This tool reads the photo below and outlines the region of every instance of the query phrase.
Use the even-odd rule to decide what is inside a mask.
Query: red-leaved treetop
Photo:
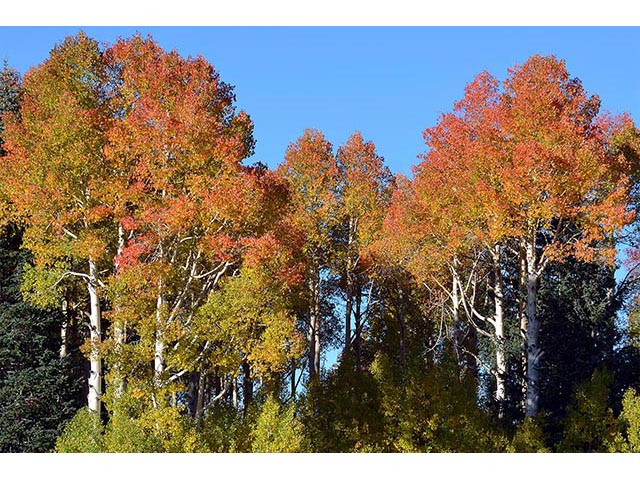
[[[587,95],[578,79],[570,78],[563,62],[551,57],[534,56],[522,65],[510,70],[500,102],[504,148],[508,159],[500,170],[497,196],[511,213],[505,233],[519,243],[524,265],[521,282],[526,293],[526,306],[521,329],[525,333],[527,346],[526,416],[537,414],[539,397],[539,363],[543,350],[538,341],[540,322],[536,315],[537,281],[550,260],[561,261],[571,255],[579,259],[612,264],[615,260],[614,234],[633,220],[634,212],[629,209],[629,160],[611,145],[614,138],[626,129],[634,128],[630,118],[624,116],[598,115],[599,98]]]
[[[503,85],[486,73],[481,74],[466,89],[464,98],[455,104],[453,113],[444,114],[437,126],[426,130],[424,135],[429,150],[415,171],[415,178],[393,205],[387,223],[401,233],[402,255],[419,273],[449,270],[453,278],[451,285],[444,285],[442,278],[435,277],[450,293],[453,313],[461,305],[471,322],[483,321],[493,326],[493,332],[485,332],[496,342],[498,355],[504,337],[502,303],[502,259],[504,255],[515,255],[521,263],[520,283],[524,301],[520,305],[521,332],[526,343],[526,415],[531,416],[537,413],[539,365],[543,350],[538,341],[540,322],[536,315],[537,284],[549,261],[561,261],[571,256],[584,260],[611,263],[615,260],[614,234],[632,220],[628,192],[629,160],[611,142],[624,131],[634,127],[627,116],[598,115],[599,99],[587,94],[579,80],[570,78],[563,62],[551,57],[534,56],[522,65],[511,69]],[[467,289],[477,276],[480,259],[487,259],[495,308],[492,317],[483,316],[474,307],[475,288]],[[503,391],[499,380],[504,374],[503,358],[497,358],[498,395]]]
[[[338,218],[338,190],[340,179],[338,167],[330,144],[318,130],[307,129],[295,143],[290,144],[286,152],[284,161],[279,166],[278,173],[289,182],[292,207],[291,218],[292,225],[304,235],[303,255],[307,266],[308,331],[309,353],[308,368],[310,378],[314,378],[320,371],[321,335],[321,274],[328,268],[329,260],[333,254],[332,234]]]
[[[119,297],[124,300],[123,292],[128,292],[132,301],[123,312],[129,324],[153,344],[154,388],[158,390],[189,371],[189,366],[174,366],[167,372],[167,344],[179,345],[197,308],[237,260],[240,246],[238,240],[245,222],[243,204],[249,186],[243,177],[245,169],[240,162],[253,151],[252,124],[246,113],[235,111],[232,87],[222,82],[213,67],[202,57],[184,59],[176,52],[164,52],[152,39],[136,36],[118,42],[105,53],[115,80],[109,104],[115,118],[108,134],[107,157],[124,172],[118,182],[113,184],[121,230],[120,254],[116,260],[119,266]]]
[[[356,355],[356,364],[359,364],[361,337],[364,320],[364,302],[369,312],[372,302],[373,284],[366,274],[368,267],[367,250],[377,238],[380,232],[386,209],[389,203],[394,185],[393,176],[381,157],[377,154],[373,142],[365,142],[360,132],[356,132],[350,136],[345,145],[339,147],[336,158],[340,176],[339,215],[342,236],[336,260],[338,272],[341,278],[346,298],[345,313],[345,343],[343,356],[348,355],[353,342]],[[351,333],[352,317],[354,321],[355,332]],[[369,294],[363,293],[366,288]]]

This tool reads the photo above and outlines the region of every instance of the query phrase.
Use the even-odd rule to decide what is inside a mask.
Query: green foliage
[[[143,389],[130,386],[118,395],[113,395],[107,404],[110,408],[110,420],[106,427],[103,441],[105,450],[109,452],[139,452],[181,453],[206,452],[206,443],[197,430],[193,419],[184,415],[183,409],[166,404],[159,404],[153,405]],[[163,393],[157,394],[157,398],[163,398]]]
[[[44,267],[39,267],[27,264],[24,267],[21,287],[22,293],[27,301],[33,305],[42,308],[51,308],[60,305],[63,300],[63,290],[59,281],[63,276],[65,270],[60,268]]]
[[[105,452],[112,453],[145,453],[162,452],[162,446],[160,441],[151,434],[141,427],[137,421],[125,415],[119,414],[115,414],[111,418],[107,426],[103,441]]]
[[[384,418],[381,412],[380,393],[373,375],[369,372],[356,370],[352,361],[344,358],[340,366],[319,383],[311,384],[303,401],[302,410],[303,422],[311,443],[312,450],[318,452],[348,452],[379,451],[383,450]]]
[[[546,448],[545,435],[542,427],[535,417],[529,417],[524,420],[517,428],[514,436],[507,448],[507,452],[514,453],[549,453],[550,449]]]
[[[206,442],[197,430],[194,423],[189,417],[185,417],[177,407],[165,406],[152,408],[126,390],[114,403],[107,426],[103,426],[97,415],[86,408],[81,409],[72,420],[68,422],[56,443],[56,451],[66,453],[80,452],[137,453],[184,453],[207,452]]]
[[[0,452],[45,452],[51,450],[64,422],[71,418],[79,406],[80,386],[77,379],[72,378],[70,358],[60,358],[61,341],[60,336],[62,318],[59,312],[35,308],[25,303],[20,292],[21,270],[27,259],[26,252],[19,249],[20,233],[11,224],[0,235]]]
[[[251,408],[243,415],[230,406],[221,405],[213,408],[209,415],[205,417],[201,431],[202,436],[207,445],[208,451],[216,453],[247,453],[252,451],[251,444],[251,440],[252,436],[251,432],[253,423],[255,416],[255,410]]]
[[[330,381],[317,391],[310,390],[306,408],[305,423],[314,451],[425,452],[477,452],[500,451],[506,447],[506,436],[501,430],[477,404],[473,383],[468,376],[459,377],[459,372],[449,364],[435,364],[409,373],[406,378],[395,378],[391,364],[386,356],[378,355],[371,368],[372,373],[352,373],[339,380]]]
[[[472,376],[467,373],[462,373],[451,354],[446,351],[439,363],[427,364],[423,371],[417,365],[411,368],[401,389],[397,409],[394,439],[395,448],[402,452],[480,452],[501,451],[505,446],[506,438],[487,413],[478,406],[476,394],[476,385]]]
[[[275,372],[281,372],[301,350],[301,339],[295,330],[295,320],[288,302],[286,285],[266,269],[243,267],[239,276],[226,280],[219,289],[213,291],[209,296],[207,301],[198,311],[193,329],[194,334],[213,343],[224,347],[212,349],[207,357],[208,363],[223,372],[236,372],[243,361],[248,360],[254,372],[260,375],[268,375]]]
[[[61,453],[100,453],[104,451],[104,447],[102,435],[103,431],[103,426],[98,415],[87,408],[82,408],[76,414],[65,426],[60,436],[56,442],[56,452]]]
[[[609,445],[613,442],[615,434],[615,420],[609,404],[609,389],[612,379],[611,373],[603,370],[596,370],[590,379],[577,387],[567,411],[567,415],[564,421],[564,435],[557,449],[562,452],[603,452],[608,451]]]
[[[303,424],[295,417],[295,404],[285,406],[272,396],[269,396],[261,408],[260,413],[252,430],[252,435],[253,439],[252,448],[252,452],[273,453],[290,453],[301,452],[306,450],[304,430]]]
[[[612,450],[615,451],[629,453],[640,453],[640,398],[634,389],[628,389],[623,396],[622,404],[623,408],[618,420],[618,432]]]
[[[205,443],[196,429],[195,424],[191,418],[183,415],[179,408],[170,406],[151,408],[144,411],[137,422],[143,430],[152,434],[159,443],[161,452],[170,453],[194,453],[206,451]]]
[[[540,340],[545,347],[545,354],[542,358],[540,372],[540,408],[553,417],[550,434],[556,438],[563,433],[560,428],[553,428],[553,424],[560,425],[576,385],[586,381],[597,367],[609,366],[616,339],[615,321],[618,305],[611,293],[615,287],[614,272],[612,268],[570,259],[566,264],[551,263],[542,277],[539,292],[538,312],[542,323]]]
[[[125,390],[111,402],[112,409],[110,409],[109,422],[106,427],[103,442],[105,451],[111,453],[120,453],[135,452],[139,453],[156,452],[162,452],[162,446],[160,440],[151,432],[142,427],[138,419],[139,410],[145,406],[140,402],[131,394],[129,390]]]
[[[278,171],[242,163],[253,151],[253,124],[245,112],[236,112],[234,91],[203,57],[186,59],[139,35],[107,47],[81,33],[54,46],[47,60],[21,77],[6,65],[0,72],[0,224],[0,243],[0,451],[117,452],[457,452],[640,451],[640,399],[631,388],[623,395],[621,416],[613,418],[623,391],[639,384],[640,300],[630,317],[627,343],[621,349],[617,315],[623,300],[614,280],[615,232],[629,224],[638,195],[638,133],[628,116],[598,115],[599,101],[568,75],[563,61],[538,55],[511,70],[504,84],[485,72],[465,89],[465,98],[423,134],[428,148],[411,180],[393,177],[373,145],[356,132],[336,153],[321,131],[308,130],[288,148]],[[529,317],[528,339],[542,348],[539,386],[541,414],[522,420],[523,339],[519,319],[524,312],[525,268],[539,287]],[[78,405],[81,363],[73,363],[84,349],[95,373],[103,360],[107,390],[91,389],[107,407],[104,417]],[[507,398],[498,408],[491,369],[502,338],[499,329],[500,308],[504,312]],[[301,368],[309,371],[300,403],[281,401]],[[337,368],[321,372],[321,349],[344,348]],[[90,330],[83,327],[87,285],[91,296]],[[464,281],[451,283],[451,268]],[[594,368],[615,366],[614,374]],[[337,331],[339,312],[345,335]],[[24,236],[12,224],[19,218]]]

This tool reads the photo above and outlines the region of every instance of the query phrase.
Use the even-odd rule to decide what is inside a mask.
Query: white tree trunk
[[[452,331],[454,332],[452,337],[454,350],[458,363],[461,358],[461,342],[459,330],[460,326],[460,310],[462,299],[460,296],[461,290],[461,286],[457,275],[458,261],[455,256],[453,260],[454,270],[452,277],[451,298],[452,306],[451,310],[452,318]]]
[[[238,408],[238,386],[237,377],[233,377],[232,380],[232,404],[235,411],[237,412]]]
[[[348,242],[346,248],[347,252],[346,267],[346,289],[345,328],[345,344],[343,352],[343,356],[347,356],[350,350],[351,336],[351,315],[353,307],[353,262],[351,249],[354,242],[354,223],[353,218],[349,218],[349,227]]]
[[[202,421],[204,416],[204,401],[206,381],[206,377],[202,372],[199,376],[196,405],[195,420],[199,429],[202,425]]]
[[[154,352],[154,384],[156,389],[159,389],[162,385],[162,377],[164,372],[165,362],[165,346],[163,338],[164,324],[163,320],[164,302],[163,285],[161,279],[158,283],[158,290],[156,310],[156,326]]]
[[[494,268],[494,329],[496,344],[496,390],[495,397],[500,407],[500,414],[502,414],[502,407],[506,398],[505,387],[506,362],[505,347],[504,324],[503,301],[504,301],[503,282],[501,264],[500,246],[498,244],[493,252]]]
[[[528,327],[528,320],[526,310],[526,294],[527,272],[527,266],[525,250],[525,246],[521,244],[519,259],[519,275],[518,306],[519,326],[521,346],[520,352],[521,354],[521,368],[522,376],[520,380],[521,384],[521,402],[520,406],[523,413],[526,409],[527,385],[527,370],[528,366],[527,349]]]
[[[321,365],[321,352],[320,329],[320,318],[318,304],[316,307],[315,323],[314,332],[315,338],[314,345],[315,349],[314,354],[314,370],[319,376]]]
[[[88,381],[89,392],[88,393],[88,406],[91,411],[96,412],[99,416],[101,407],[102,383],[102,370],[101,359],[99,354],[98,345],[101,340],[101,318],[100,303],[97,291],[97,271],[95,263],[92,259],[89,259],[89,277],[87,284],[90,300],[90,338],[91,342],[90,359],[90,373]]]
[[[320,306],[319,283],[319,272],[315,269],[309,282],[311,302],[310,303],[309,334],[308,338],[309,342],[309,378],[312,378],[320,373]]]
[[[296,397],[296,361],[294,357],[291,361],[290,387],[291,394],[291,398],[294,402],[295,401]]]
[[[122,321],[117,315],[122,311],[116,300],[114,306],[114,311],[116,319],[114,325],[115,359],[114,366],[114,370],[116,373],[115,388],[117,397],[121,397],[124,391],[124,381],[125,383],[121,358],[122,358],[122,352],[125,341],[125,327]],[[123,253],[125,240],[124,237],[124,229],[120,224],[118,227],[118,237],[117,258],[119,259]],[[118,274],[119,260],[114,266],[115,273]]]
[[[68,310],[68,304],[66,299],[64,299],[62,305],[62,316],[63,316],[61,328],[61,337],[60,358],[63,358],[67,356],[68,352],[67,344],[68,344],[69,317]]]
[[[527,387],[525,407],[525,416],[530,417],[537,415],[539,404],[539,362],[542,352],[539,345],[539,340],[540,322],[536,315],[537,288],[538,278],[535,245],[535,235],[527,245],[526,250],[527,274],[527,290],[526,313],[528,325],[527,332]]]
[[[309,379],[313,378],[316,374],[315,365],[315,354],[316,348],[315,344],[316,340],[315,330],[316,326],[315,309],[311,304],[309,314],[310,314],[309,323],[308,340],[309,344],[308,361]]]

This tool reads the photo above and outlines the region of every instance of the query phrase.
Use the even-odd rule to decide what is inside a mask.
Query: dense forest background
[[[639,133],[628,115],[600,113],[600,101],[554,57],[535,56],[512,68],[503,83],[483,72],[469,83],[461,100],[424,134],[425,151],[410,178],[392,174],[372,143],[357,131],[337,149],[317,130],[309,129],[291,144],[277,169],[245,162],[254,149],[250,115],[236,109],[233,90],[203,57],[184,58],[139,35],[105,46],[81,33],[56,45],[47,59],[22,77],[5,63],[0,82],[0,452],[636,452],[640,450],[640,304],[636,271],[640,260],[637,225]],[[328,368],[325,359],[338,352],[336,363]]]

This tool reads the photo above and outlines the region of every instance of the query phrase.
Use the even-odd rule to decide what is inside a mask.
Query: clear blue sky
[[[576,27],[558,28],[474,27],[376,28],[220,27],[170,28],[90,27],[83,29],[95,39],[111,43],[119,36],[130,37],[136,30],[151,35],[167,50],[177,49],[184,56],[201,54],[213,64],[226,82],[235,85],[238,106],[250,114],[255,123],[256,151],[254,158],[274,167],[282,160],[287,145],[301,134],[306,126],[322,129],[336,148],[355,130],[360,130],[366,139],[373,140],[393,171],[408,174],[417,154],[424,151],[422,131],[436,122],[439,114],[450,111],[454,101],[462,96],[464,86],[478,73],[485,70],[502,79],[508,68],[534,54],[553,54],[566,60],[570,75],[580,77],[588,91],[599,94],[605,108],[614,112],[627,111],[640,123],[640,28],[592,28]],[[22,72],[44,60],[55,43],[78,31],[78,27],[0,27],[0,57]]]

